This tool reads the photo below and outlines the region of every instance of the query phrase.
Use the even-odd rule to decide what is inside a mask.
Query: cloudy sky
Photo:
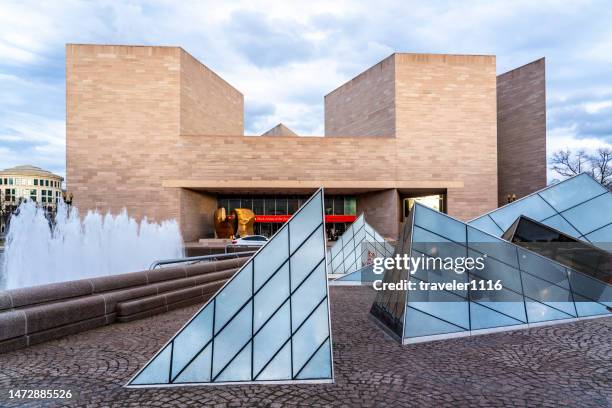
[[[497,71],[501,73],[544,56],[547,60],[548,152],[561,148],[593,148],[612,145],[612,8],[608,1],[385,1],[234,1],[223,4],[218,1],[61,1],[52,2],[3,0],[0,4],[0,169],[28,162],[65,175],[65,83],[64,56],[66,43],[106,43],[160,45],[180,45],[244,93],[246,134],[259,134],[281,121],[300,134],[323,134],[323,95],[395,51],[410,52],[497,54]]]

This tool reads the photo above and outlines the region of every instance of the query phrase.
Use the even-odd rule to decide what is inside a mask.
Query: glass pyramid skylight
[[[331,249],[328,257],[330,265],[328,267],[329,273],[334,274],[349,274],[357,271],[370,264],[375,257],[389,257],[393,255],[394,248],[391,244],[387,243],[383,237],[366,222],[364,214],[361,214],[351,225],[336,242]]]
[[[470,221],[470,225],[495,236],[500,237],[520,215],[524,215],[573,237],[581,239],[612,252],[612,193],[589,176],[583,173],[543,189]]]
[[[476,334],[483,329],[525,326],[533,323],[589,316],[612,314],[612,286],[513,244],[495,237],[464,223],[416,203],[409,218],[403,225],[396,253],[414,258],[457,258],[461,257],[482,258],[485,266],[479,270],[471,266],[462,275],[452,270],[419,268],[414,275],[403,269],[388,270],[384,276],[384,283],[395,283],[405,280],[415,283],[417,290],[383,290],[378,292],[371,312],[386,329],[403,343],[422,341],[450,334]],[[464,290],[458,289],[441,290],[421,289],[420,284],[463,282],[478,285],[488,280],[501,281],[502,290],[472,290],[469,286]]]
[[[319,189],[293,216],[194,316],[130,381],[128,386],[151,386],[237,383],[296,382],[333,382],[332,356],[325,251],[326,247],[323,211],[323,190]]]

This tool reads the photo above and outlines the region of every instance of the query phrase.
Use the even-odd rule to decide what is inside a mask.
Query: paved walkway
[[[7,354],[0,354],[0,406],[118,406],[122,407],[195,406],[231,407],[246,406],[312,406],[429,407],[483,406],[612,407],[612,318],[598,319],[526,330],[406,346],[401,346],[383,335],[367,317],[374,293],[370,288],[332,287],[331,298],[336,383],[327,385],[183,387],[166,389],[128,389],[121,387],[198,308],[191,307],[136,322],[113,325]],[[75,396],[71,401],[9,400],[8,389],[70,389]]]

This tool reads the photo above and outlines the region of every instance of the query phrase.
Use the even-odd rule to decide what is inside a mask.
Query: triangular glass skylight
[[[414,258],[483,258],[484,268],[478,270],[472,266],[460,274],[440,268],[420,268],[413,275],[404,269],[393,269],[385,272],[383,282],[388,283],[397,283],[403,280],[414,283],[416,290],[383,290],[378,292],[371,312],[388,331],[404,343],[423,341],[424,336],[436,336],[462,333],[468,334],[482,330],[588,316],[612,314],[612,286],[523,248],[493,236],[455,219],[416,203],[411,214],[402,227],[396,253]],[[502,290],[472,290],[469,286],[463,289],[445,290],[431,290],[425,286],[431,283],[473,282],[477,287],[489,280],[502,282]]]
[[[127,386],[152,386],[242,383],[333,382],[333,376],[325,249],[323,190],[319,189],[293,216],[194,316],[129,382]]]
[[[521,214],[576,238],[581,239],[612,252],[612,192],[594,180],[588,175],[583,173],[548,187],[481,216],[469,222],[470,225],[498,237],[504,233]]]
[[[349,274],[359,270],[367,265],[372,263],[374,258],[379,257],[388,257],[393,255],[394,248],[391,244],[387,243],[383,237],[366,222],[364,214],[361,214],[347,229],[331,248],[328,257],[329,263],[328,270],[330,274]]]

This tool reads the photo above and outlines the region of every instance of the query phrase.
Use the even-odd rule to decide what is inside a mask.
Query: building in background
[[[62,187],[63,177],[34,166],[28,165],[22,165],[0,171],[0,233],[4,234],[6,231],[10,215],[18,206],[23,201],[27,199],[37,202],[48,211],[54,211],[58,201],[62,196]]]
[[[247,207],[255,211],[257,232],[270,235],[295,211],[300,201],[320,187],[326,187],[328,233],[339,235],[358,214],[365,213],[369,223],[385,237],[397,238],[399,226],[414,201],[428,202],[458,219],[467,220],[498,207],[508,195],[520,197],[545,186],[546,176],[545,91],[543,59],[497,77],[495,56],[481,55],[393,54],[325,96],[325,137],[298,136],[282,124],[258,137],[244,137],[244,95],[179,47],[96,45],[67,45],[66,50],[67,124],[67,188],[74,197],[74,204],[84,211],[95,208],[117,212],[125,207],[131,215],[157,220],[175,218],[179,221],[185,242],[214,236],[213,213],[220,205]],[[529,177],[516,177],[517,169],[528,172]]]

